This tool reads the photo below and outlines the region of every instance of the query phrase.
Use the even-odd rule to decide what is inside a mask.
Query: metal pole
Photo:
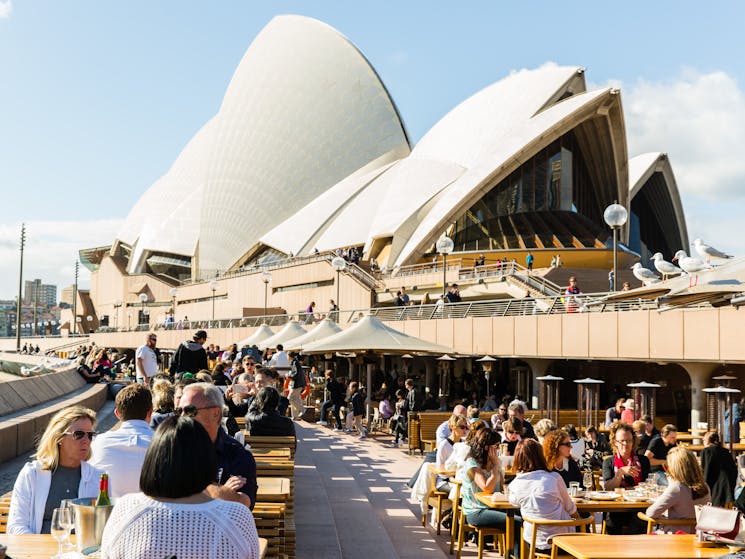
[[[33,319],[33,335],[36,336],[38,335],[37,322],[38,297],[38,284],[34,283],[34,296]]]
[[[212,320],[214,323],[215,317],[215,290],[213,290],[212,293]]]
[[[340,270],[337,270],[336,287],[336,296],[337,294],[336,301],[337,310],[336,317],[336,321],[339,322],[340,312],[340,298],[339,300],[340,294]]]
[[[266,323],[267,311],[268,283],[269,282],[265,280],[264,282],[265,286],[264,293],[264,323]]]
[[[443,299],[445,299],[447,287],[446,276],[446,270],[447,266],[446,263],[447,259],[447,255],[444,251],[443,254]]]
[[[78,277],[79,271],[79,264],[76,259],[75,266],[75,279],[73,293],[73,304],[72,309],[73,313],[72,320],[72,332],[74,336],[77,326],[77,322],[76,320],[77,316],[76,312],[77,308]]]
[[[20,250],[19,286],[18,292],[17,305],[16,330],[16,340],[17,352],[20,352],[21,348],[21,323],[22,301],[23,266],[23,259],[25,243],[25,224],[22,223],[21,233]]]
[[[614,226],[613,231],[613,291],[617,291],[617,285],[618,281],[617,274],[617,267],[618,263],[617,252],[617,244],[618,228]]]

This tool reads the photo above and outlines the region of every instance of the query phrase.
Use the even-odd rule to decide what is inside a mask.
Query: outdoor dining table
[[[49,559],[57,554],[58,548],[58,542],[49,534],[26,534],[20,535],[0,534],[0,544],[7,546],[6,555],[15,559]],[[266,552],[268,543],[265,538],[259,538],[260,559],[264,559]],[[75,538],[73,534],[70,539],[74,544]]]
[[[498,499],[492,499],[493,494],[488,492],[479,492],[474,495],[480,502],[489,508],[506,511],[507,515],[505,534],[506,544],[505,542],[506,552],[505,559],[509,559],[509,555],[514,546],[515,531],[514,514],[519,508],[509,502],[508,497],[503,494],[497,494]],[[646,510],[650,503],[644,501],[625,501],[620,498],[616,500],[605,500],[599,501],[580,499],[575,500],[578,511],[591,513],[600,512],[632,512]]]
[[[262,502],[285,502],[288,498],[290,494],[291,488],[290,480],[288,478],[270,477],[257,477],[257,483],[258,487],[257,496],[257,501]]]
[[[720,557],[728,553],[727,548],[721,546],[713,547],[695,547],[695,535],[654,534],[646,535],[602,535],[592,534],[580,536],[569,534],[554,536],[552,541],[559,548],[570,555],[578,559],[642,559],[646,558],[689,559]]]

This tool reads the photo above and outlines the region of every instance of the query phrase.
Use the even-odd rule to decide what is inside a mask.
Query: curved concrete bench
[[[65,371],[45,374],[37,377],[21,378],[0,383],[0,462],[16,457],[34,448],[39,438],[44,431],[51,417],[60,410],[73,405],[82,405],[98,411],[105,403],[108,391],[108,384],[87,384],[75,369]]]

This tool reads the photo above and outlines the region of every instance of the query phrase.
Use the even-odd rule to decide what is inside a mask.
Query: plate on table
[[[594,491],[590,492],[586,492],[584,496],[585,499],[599,501],[611,501],[619,499],[622,495],[618,493],[609,491]]]

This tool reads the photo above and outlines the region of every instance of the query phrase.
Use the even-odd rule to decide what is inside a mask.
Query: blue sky
[[[699,236],[723,249],[745,255],[736,204],[725,204],[726,196],[741,201],[745,177],[745,64],[745,43],[742,39],[745,4],[725,1],[708,7],[696,2],[627,2],[611,5],[595,2],[366,2],[216,2],[133,0],[126,2],[91,0],[0,0],[0,188],[4,201],[0,229],[0,298],[11,298],[16,291],[18,225],[28,222],[29,246],[24,275],[63,285],[70,283],[77,248],[107,244],[137,198],[166,171],[188,140],[217,110],[235,67],[257,33],[275,15],[293,13],[319,18],[344,34],[366,55],[389,90],[414,142],[459,102],[516,69],[537,67],[547,62],[587,67],[587,81],[594,85],[620,84],[626,114],[630,156],[649,149],[669,152],[686,208],[691,239]]]

